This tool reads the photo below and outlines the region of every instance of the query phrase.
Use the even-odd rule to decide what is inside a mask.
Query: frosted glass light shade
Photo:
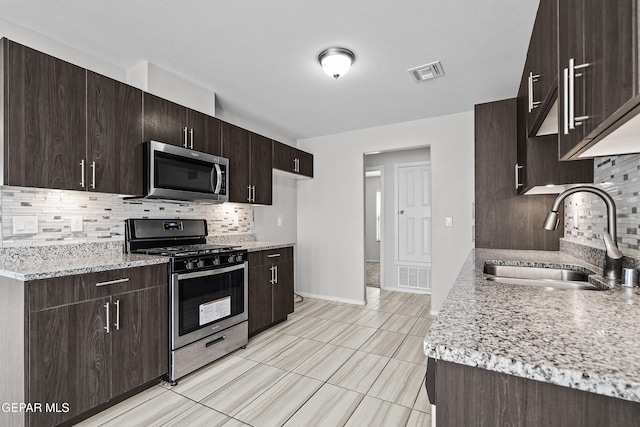
[[[323,69],[326,74],[337,79],[341,76],[345,75],[349,70],[356,56],[350,50],[343,48],[330,48],[320,53],[318,59]]]

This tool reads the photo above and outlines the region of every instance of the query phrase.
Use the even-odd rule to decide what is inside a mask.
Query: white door
[[[398,207],[397,216],[397,254],[399,263],[431,263],[431,205],[430,164],[426,163],[398,165],[397,182]]]

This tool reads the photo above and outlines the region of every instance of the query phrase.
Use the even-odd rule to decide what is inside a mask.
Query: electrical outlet
[[[71,232],[79,232],[83,231],[83,217],[81,216],[71,216],[70,219],[70,224]]]
[[[452,227],[453,223],[452,225],[452,217],[446,217],[445,220],[445,227]]]
[[[35,216],[13,216],[13,234],[38,234],[38,217],[34,215]]]

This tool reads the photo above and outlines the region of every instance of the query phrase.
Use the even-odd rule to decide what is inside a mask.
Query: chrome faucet
[[[607,208],[607,215],[608,219],[607,226],[607,233],[603,233],[603,237],[606,250],[603,272],[603,276],[608,279],[621,279],[622,273],[622,263],[623,255],[617,246],[616,213],[615,203],[612,197],[605,191],[597,187],[586,185],[582,185],[567,189],[556,198],[551,209],[545,220],[544,225],[545,230],[555,230],[559,224],[558,211],[563,200],[570,195],[579,192],[589,192],[598,195],[604,202]]]

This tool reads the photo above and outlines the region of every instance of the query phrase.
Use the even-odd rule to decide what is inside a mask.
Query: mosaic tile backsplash
[[[39,246],[101,242],[122,242],[124,238],[124,220],[128,218],[207,218],[209,236],[248,235],[254,234],[254,214],[252,205],[228,203],[217,205],[210,205],[153,201],[127,201],[117,195],[109,194],[39,189],[38,188],[8,187],[0,187],[0,218],[2,225],[1,247]],[[38,233],[20,234],[14,233],[13,220],[14,216],[37,216]],[[82,216],[82,231],[71,231],[71,218]]]
[[[640,154],[598,158],[594,159],[594,182],[609,193],[615,201],[617,210],[617,238],[619,249],[628,257],[640,258],[640,181]],[[602,233],[606,231],[607,227],[606,208],[603,201],[597,196],[589,193],[580,192],[568,197],[565,201],[565,239],[572,242],[603,249]]]

